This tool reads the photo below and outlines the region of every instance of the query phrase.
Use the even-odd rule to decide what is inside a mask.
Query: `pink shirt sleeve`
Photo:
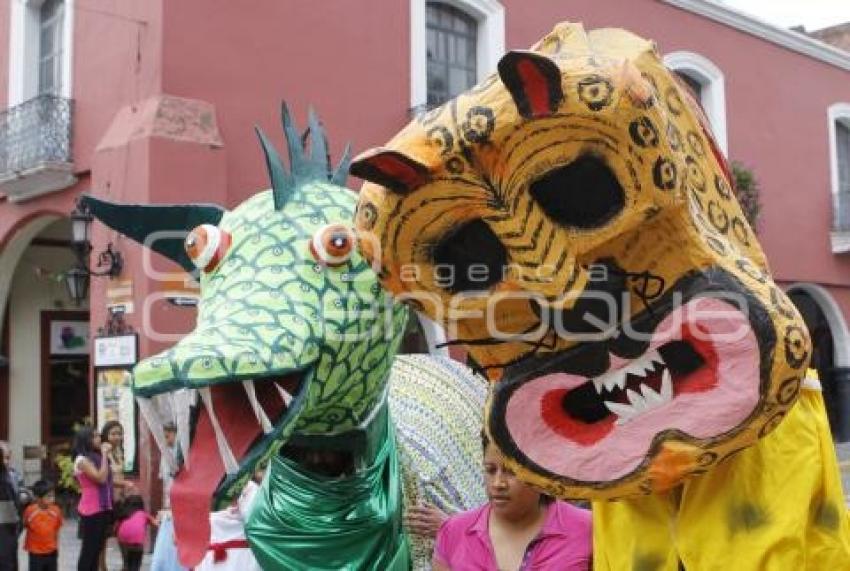
[[[452,556],[457,548],[458,538],[463,535],[464,528],[462,514],[457,514],[444,521],[437,533],[437,539],[434,543],[434,560],[439,563],[447,567],[451,567]]]

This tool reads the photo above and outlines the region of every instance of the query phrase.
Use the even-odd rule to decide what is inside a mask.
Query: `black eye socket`
[[[440,286],[453,293],[472,291],[485,291],[503,279],[504,268],[507,264],[507,251],[498,238],[484,221],[478,219],[465,224],[458,229],[444,237],[434,250],[433,256],[434,262],[435,279]]]
[[[565,226],[582,229],[596,228],[603,225],[614,217],[625,207],[625,194],[615,175],[602,159],[591,155],[584,155],[565,166],[554,169],[530,185],[530,194],[554,221]]]

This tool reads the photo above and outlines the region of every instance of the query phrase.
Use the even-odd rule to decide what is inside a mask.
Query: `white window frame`
[[[724,156],[728,156],[728,144],[726,114],[725,81],[724,75],[720,68],[707,58],[697,53],[686,51],[676,51],[664,56],[664,63],[669,68],[687,75],[702,85],[701,103],[712,129],[717,144]]]
[[[831,105],[828,109],[828,122],[830,169],[831,196],[832,204],[836,204],[836,197],[840,191],[839,178],[839,172],[836,125],[840,121],[850,128],[850,102],[839,102]],[[831,237],[832,253],[843,253],[850,252],[850,235],[845,232],[831,231]]]
[[[9,0],[11,4],[10,17],[8,106],[13,107],[37,96],[39,87],[39,57],[40,9],[44,0]],[[62,88],[59,95],[68,98],[72,96],[72,62],[74,6],[75,0],[64,0],[62,76]]]
[[[496,70],[498,62],[505,50],[505,19],[504,8],[498,0],[433,0],[454,7],[474,18],[477,23],[476,68],[477,82],[481,81]],[[424,110],[427,100],[427,32],[426,9],[427,0],[410,0],[411,48],[411,91],[410,106],[411,110]]]

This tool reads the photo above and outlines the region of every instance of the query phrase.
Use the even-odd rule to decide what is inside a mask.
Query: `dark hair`
[[[33,484],[32,489],[33,496],[37,498],[43,498],[53,491],[54,487],[52,483],[46,480],[38,480]]]
[[[99,450],[96,450],[92,444],[92,440],[95,433],[94,428],[88,425],[83,425],[75,432],[72,449],[74,457],[81,456],[87,457],[91,459],[92,456],[99,456],[100,454]]]
[[[175,423],[171,421],[169,421],[163,424],[163,431],[166,432],[177,432],[177,427]]]
[[[121,428],[123,434],[123,426],[119,421],[115,420],[110,420],[104,424],[100,433],[102,442],[107,442],[109,433],[113,428],[117,427]]]
[[[116,518],[119,520],[123,520],[128,518],[138,511],[144,511],[145,509],[144,501],[141,495],[137,494],[133,494],[124,498],[124,499],[116,509]]]
[[[544,505],[549,505],[555,501],[554,497],[545,493],[534,487],[535,491],[536,489],[540,495],[540,503]],[[487,446],[491,444],[490,440],[484,429],[481,429],[480,435],[482,446],[482,450],[486,452]]]

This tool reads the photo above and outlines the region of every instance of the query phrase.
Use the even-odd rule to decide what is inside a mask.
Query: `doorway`
[[[74,311],[41,311],[41,360],[42,364],[41,385],[41,440],[50,450],[63,449],[70,446],[76,426],[83,422],[91,422],[91,404],[89,374],[90,337],[88,312]]]

